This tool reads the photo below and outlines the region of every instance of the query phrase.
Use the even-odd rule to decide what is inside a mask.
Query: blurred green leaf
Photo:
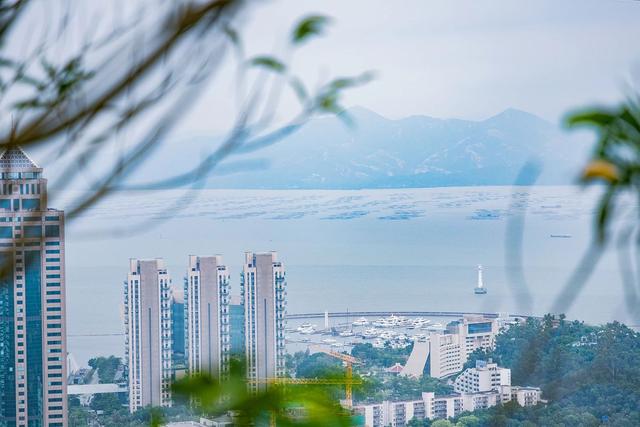
[[[352,426],[352,419],[348,411],[335,400],[329,392],[332,388],[323,386],[284,384],[264,384],[255,391],[250,391],[243,362],[235,360],[231,363],[229,374],[221,378],[215,378],[205,375],[197,375],[184,378],[173,384],[172,389],[176,396],[183,397],[192,402],[206,415],[217,416],[228,413],[234,413],[234,425],[243,426],[265,425],[273,421],[279,426],[298,426],[302,427],[323,426]]]
[[[374,78],[374,72],[366,72],[358,76],[352,77],[344,77],[335,79],[329,83],[329,87],[336,90],[339,90],[353,87],[368,83]]]
[[[224,27],[224,32],[229,39],[232,43],[233,45],[238,46],[240,45],[240,37],[237,31],[233,28],[229,26]]]
[[[164,423],[164,417],[162,411],[158,408],[152,408],[150,415],[151,419],[150,420],[150,427],[159,427],[163,425]]]
[[[308,102],[309,96],[305,86],[301,80],[293,76],[289,81],[290,85],[300,102],[304,105]]]
[[[314,36],[321,35],[324,31],[330,20],[327,16],[319,15],[311,15],[301,20],[294,28],[291,38],[294,44],[299,44]]]
[[[630,99],[613,108],[598,107],[569,115],[566,119],[566,124],[570,127],[587,126],[595,128],[598,136],[593,155],[583,170],[580,178],[582,182],[589,184],[596,181],[606,184],[606,190],[599,202],[595,224],[596,241],[601,244],[606,241],[608,224],[611,220],[613,207],[619,194],[626,191],[631,191],[636,194],[640,193],[640,102],[640,97]]]
[[[259,56],[250,60],[251,65],[256,67],[260,67],[268,69],[277,73],[284,73],[286,69],[286,65],[279,60],[271,56]]]
[[[581,113],[577,113],[569,116],[567,119],[567,124],[572,127],[583,125],[587,125],[606,126],[613,122],[616,118],[615,114],[610,113],[603,110],[595,110]]]

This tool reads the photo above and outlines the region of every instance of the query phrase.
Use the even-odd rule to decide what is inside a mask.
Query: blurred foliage
[[[243,426],[263,425],[294,426],[352,426],[352,416],[331,395],[331,387],[306,385],[282,384],[264,384],[259,386],[257,391],[252,391],[248,385],[244,362],[234,359],[230,363],[229,376],[216,379],[206,375],[194,375],[178,381],[172,386],[175,397],[191,402],[197,412],[209,417],[216,417],[232,413],[234,425]]]
[[[325,32],[330,18],[318,15],[303,16],[291,29],[283,61],[270,53],[246,60],[239,24],[253,2],[240,0],[187,0],[176,2],[131,2],[128,18],[119,23],[120,12],[115,14],[113,30],[95,37],[94,29],[71,3],[10,0],[0,5],[0,109],[4,110],[0,120],[0,148],[46,149],[48,168],[65,171],[49,187],[50,196],[69,187],[79,176],[92,190],[79,194],[66,209],[66,221],[72,221],[114,191],[184,188],[186,194],[166,209],[171,212],[119,230],[109,229],[103,235],[145,231],[176,210],[186,208],[195,197],[191,190],[198,189],[222,163],[231,171],[243,171],[243,163],[229,157],[254,152],[277,142],[296,131],[318,114],[336,114],[347,121],[341,101],[345,90],[370,81],[371,75],[331,78],[310,89],[289,65],[296,49]],[[255,394],[248,391],[243,367],[234,362],[231,376],[220,381],[200,375],[176,382],[174,393],[207,414],[221,414],[232,411],[238,425],[270,424],[272,415],[279,426],[349,425],[352,419],[324,387],[268,385]],[[222,142],[213,139],[209,149],[185,171],[170,171],[171,176],[153,176],[150,181],[133,184],[127,179],[164,143],[177,123],[182,119],[226,61],[235,60],[224,53],[232,48],[236,55],[237,111]],[[82,412],[74,400],[73,424],[95,421],[102,425],[160,425],[183,407],[162,409],[146,408],[131,415],[112,395],[95,396],[90,407],[104,414]],[[277,115],[283,90],[291,90],[300,102],[299,111],[288,118]],[[118,360],[99,358],[91,361],[102,382],[114,380]],[[25,26],[33,37],[29,46],[24,45]],[[221,97],[211,97],[210,103],[228,102]]]
[[[186,193],[166,210],[185,209],[196,197],[192,190],[200,188],[221,164],[226,174],[246,170],[248,163],[230,157],[254,152],[277,142],[299,129],[318,114],[336,114],[350,124],[341,102],[345,90],[369,81],[373,75],[367,73],[353,77],[339,77],[320,82],[312,90],[289,65],[299,47],[326,32],[329,17],[313,14],[302,17],[292,28],[281,59],[269,52],[246,60],[240,25],[253,2],[240,0],[186,0],[178,2],[142,2],[130,6],[128,20],[116,14],[112,29],[95,36],[93,27],[86,28],[85,18],[63,2],[49,5],[31,0],[8,1],[0,7],[0,106],[4,113],[0,125],[4,132],[0,139],[0,149],[15,146],[49,148],[48,161],[59,165],[66,173],[50,185],[50,194],[63,190],[78,177],[88,177],[92,190],[77,197],[67,209],[66,220],[73,219],[114,191],[174,188],[184,188]],[[223,140],[212,139],[209,149],[186,170],[166,171],[168,176],[156,175],[148,181],[132,183],[128,179],[165,141],[174,127],[205,92],[205,87],[224,64],[237,61],[235,115]],[[41,42],[36,40],[34,49],[15,49],[23,42],[17,29],[37,23],[43,12],[52,18],[42,26]],[[277,113],[284,90],[290,90],[300,102],[300,109],[289,117]],[[117,230],[103,231],[104,235],[145,230],[169,215],[160,216]],[[60,41],[70,36],[81,45]],[[236,53],[232,56],[224,55],[229,48]],[[211,98],[210,103],[220,102],[220,98]]]
[[[607,237],[607,229],[617,197],[623,192],[630,192],[635,196],[640,195],[640,97],[635,96],[615,108],[594,108],[570,115],[567,119],[567,123],[570,128],[583,127],[590,127],[596,130],[598,137],[591,162],[584,169],[581,178],[582,182],[588,184],[595,182],[601,182],[607,188],[599,203],[596,226],[598,241],[603,244]]]
[[[592,157],[581,173],[580,179],[583,184],[599,184],[603,189],[603,193],[598,202],[595,217],[595,244],[587,250],[568,281],[559,294],[552,308],[554,313],[565,312],[576,299],[602,256],[604,245],[615,237],[620,276],[624,297],[624,304],[630,316],[636,320],[640,319],[640,271],[637,267],[637,261],[640,238],[640,224],[637,220],[638,216],[638,197],[640,197],[640,95],[634,94],[619,105],[611,108],[601,107],[592,108],[569,115],[565,121],[571,129],[587,127],[596,131],[597,139]],[[622,219],[613,229],[614,218]]]

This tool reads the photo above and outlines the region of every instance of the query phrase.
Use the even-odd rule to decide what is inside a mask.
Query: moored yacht
[[[369,324],[369,321],[364,317],[360,317],[360,318],[353,322],[353,326],[365,326]]]

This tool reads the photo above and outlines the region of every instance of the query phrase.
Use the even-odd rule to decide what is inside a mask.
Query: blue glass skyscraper
[[[4,151],[0,157],[0,427],[62,427],[67,426],[65,294],[64,259],[64,212],[47,207],[47,182],[42,176],[42,170],[20,148],[16,147]]]

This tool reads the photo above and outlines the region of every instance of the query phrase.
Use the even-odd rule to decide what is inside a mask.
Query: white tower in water
[[[486,294],[487,292],[486,288],[484,288],[483,279],[483,270],[482,265],[478,265],[478,278],[477,285],[474,291],[476,295],[477,294]]]

